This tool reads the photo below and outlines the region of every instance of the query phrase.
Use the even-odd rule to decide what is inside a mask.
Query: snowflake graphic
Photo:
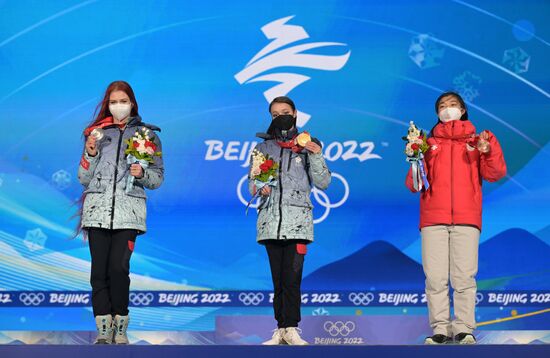
[[[326,316],[330,315],[329,311],[324,308],[320,307],[312,311],[312,315],[315,316]]]
[[[60,190],[64,190],[68,188],[70,186],[71,182],[71,174],[64,170],[59,170],[52,174],[51,180],[55,187]]]
[[[512,70],[517,74],[527,72],[529,68],[530,59],[531,59],[530,55],[521,48],[518,47],[514,48],[505,50],[502,63]]]
[[[425,69],[438,66],[444,54],[444,49],[432,39],[430,35],[426,34],[420,34],[412,38],[411,41],[408,52],[409,57],[416,65],[422,69]]]
[[[28,249],[33,252],[35,251],[42,250],[44,247],[47,237],[39,227],[35,229],[27,231],[23,242]]]
[[[479,96],[479,92],[478,87],[482,81],[480,77],[471,73],[470,71],[465,71],[460,75],[456,76],[453,80],[453,84],[455,89],[464,99],[468,101],[472,101]]]

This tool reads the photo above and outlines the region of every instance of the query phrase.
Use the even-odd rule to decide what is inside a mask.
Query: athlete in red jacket
[[[483,131],[478,137],[474,126],[469,120],[466,106],[459,94],[452,92],[446,92],[437,99],[435,107],[439,120],[427,141],[430,147],[425,154],[425,165],[430,189],[422,191],[420,201],[420,226],[422,237],[422,261],[426,279],[426,291],[430,321],[434,334],[426,339],[426,344],[443,344],[454,340],[460,343],[475,343],[475,337],[471,334],[476,327],[474,311],[477,288],[475,279],[478,263],[478,246],[481,227],[482,203],[482,179],[492,182],[499,180],[506,174],[506,166],[501,147],[495,136],[490,131]],[[449,278],[454,289],[454,299],[455,319],[451,321],[448,284]],[[416,192],[413,186],[412,171],[409,170],[406,180],[406,185],[411,191]]]

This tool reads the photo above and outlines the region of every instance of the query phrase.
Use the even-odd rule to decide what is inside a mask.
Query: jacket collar
[[[89,127],[85,129],[84,134],[85,136],[89,136],[91,132],[95,129],[117,128],[115,127],[121,128],[121,126],[114,123],[113,121],[113,117],[106,117],[98,122],[97,124]],[[130,118],[126,126],[127,127],[134,127],[140,125],[141,121],[141,117],[139,115],[134,117],[130,117]]]
[[[468,120],[460,121],[459,119],[454,121],[450,121],[446,123],[441,123],[437,124],[433,131],[433,136],[437,138],[450,139],[463,139],[468,138],[475,134],[476,130],[473,124]]]

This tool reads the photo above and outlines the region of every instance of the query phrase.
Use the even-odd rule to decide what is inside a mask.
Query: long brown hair
[[[111,93],[115,91],[121,91],[125,92],[128,96],[130,100],[133,105],[131,111],[130,116],[136,116],[139,114],[138,109],[138,104],[136,100],[134,92],[130,85],[127,82],[119,80],[111,83],[107,88],[104,95],[103,99],[97,106],[94,113],[94,120],[86,127],[88,128],[96,125],[105,118],[112,116],[109,109],[109,101]]]

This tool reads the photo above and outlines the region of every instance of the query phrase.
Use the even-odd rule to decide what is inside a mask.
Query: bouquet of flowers
[[[132,137],[125,141],[127,148],[125,151],[127,162],[130,165],[137,163],[141,165],[144,170],[148,168],[149,164],[154,162],[154,157],[163,155],[161,152],[157,152],[157,148],[152,139],[150,130],[144,127],[142,127],[136,131]],[[125,188],[126,194],[132,190],[135,177],[129,174],[127,181],[126,190]]]
[[[253,180],[256,190],[255,194],[249,202],[247,206],[246,213],[253,200],[257,198],[261,194],[261,190],[266,186],[275,187],[277,184],[277,171],[280,165],[272,159],[266,154],[264,154],[254,148],[252,155],[252,162],[251,166],[250,179]],[[261,205],[262,207],[268,204],[269,198],[269,195]]]
[[[407,136],[402,138],[407,142],[405,149],[406,159],[412,166],[413,187],[418,191],[429,188],[429,184],[427,178],[424,161],[424,153],[429,149],[429,145],[427,143],[427,137],[425,133],[417,128],[413,121],[410,121],[410,124]]]

